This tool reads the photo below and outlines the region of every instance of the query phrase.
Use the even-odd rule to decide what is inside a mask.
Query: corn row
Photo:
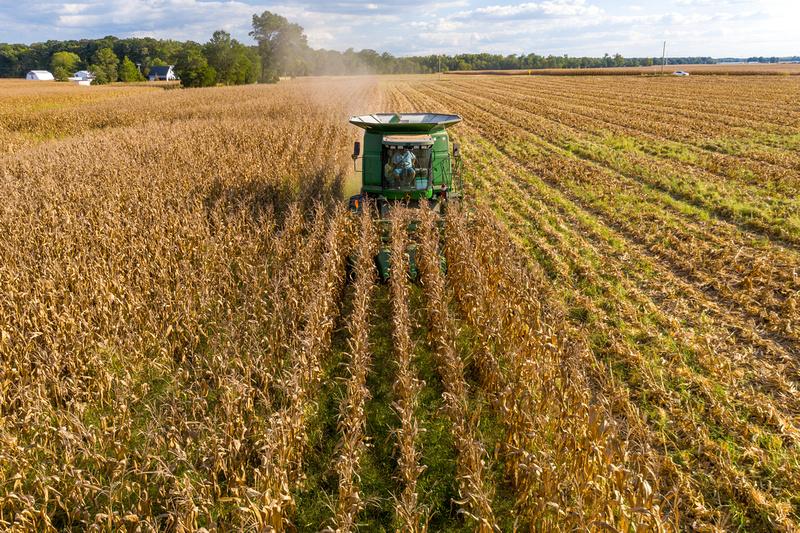
[[[444,387],[444,398],[447,414],[453,424],[453,434],[458,454],[457,460],[460,503],[463,512],[477,522],[476,526],[479,531],[490,531],[499,530],[491,505],[492,496],[486,480],[486,451],[476,435],[476,429],[479,413],[472,411],[469,404],[467,384],[464,377],[464,365],[455,348],[455,329],[448,307],[448,298],[441,269],[436,221],[432,212],[425,210],[422,214],[420,246],[417,253],[426,300],[427,314],[430,330],[430,339],[435,347],[437,367]]]
[[[417,481],[424,468],[420,463],[420,451],[417,446],[420,431],[415,414],[420,389],[423,385],[415,376],[412,358],[414,347],[411,337],[411,320],[409,312],[409,298],[408,275],[409,263],[407,250],[408,242],[406,230],[409,221],[405,210],[397,209],[393,214],[391,229],[391,256],[392,270],[390,280],[390,286],[394,325],[393,329],[394,349],[397,367],[397,377],[393,388],[396,399],[392,405],[400,420],[400,426],[396,431],[399,456],[398,461],[399,476],[402,482],[402,492],[396,499],[395,512],[400,521],[402,530],[408,532],[427,532],[427,520],[425,508],[419,503],[419,496],[417,492]]]
[[[294,506],[292,492],[301,479],[306,436],[305,426],[314,409],[314,398],[322,373],[322,360],[329,346],[343,280],[344,262],[343,247],[346,215],[340,210],[331,220],[325,239],[325,250],[320,271],[314,281],[310,302],[304,309],[303,330],[291,345],[292,366],[287,382],[287,406],[270,416],[266,449],[262,452],[263,463],[256,475],[257,499],[250,500],[251,510],[260,525],[279,529],[286,525]]]
[[[365,208],[360,217],[360,236],[355,254],[355,280],[353,308],[349,321],[348,330],[350,335],[349,348],[348,375],[345,396],[340,406],[339,430],[341,434],[340,450],[337,460],[336,468],[339,478],[338,497],[335,509],[334,523],[336,531],[346,532],[354,529],[355,520],[364,506],[364,502],[358,490],[358,478],[359,464],[367,444],[365,432],[366,424],[365,404],[369,397],[366,380],[370,362],[369,340],[370,332],[370,303],[375,281],[374,257],[376,249],[376,236],[371,211]]]
[[[494,335],[504,340],[497,352],[507,372],[497,378],[503,385],[497,405],[505,434],[504,451],[508,458],[507,469],[516,489],[518,514],[528,519],[532,527],[562,527],[571,522],[577,527],[606,524],[622,529],[634,526],[661,527],[657,506],[652,498],[652,491],[639,475],[625,467],[629,460],[625,448],[601,406],[592,405],[588,384],[582,374],[586,351],[578,346],[566,345],[541,320],[540,304],[531,291],[533,283],[527,270],[514,263],[507,251],[513,247],[498,246],[503,236],[493,231],[491,217],[484,212],[469,233],[462,215],[451,211],[448,220],[447,258],[453,285],[460,287],[458,294],[468,322],[480,337]],[[470,233],[474,233],[477,251],[471,252]]]

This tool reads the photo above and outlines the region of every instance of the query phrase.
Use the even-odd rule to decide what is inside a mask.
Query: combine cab
[[[459,144],[453,144],[452,153],[447,128],[462,121],[458,115],[423,113],[398,114],[382,113],[352,117],[349,122],[364,129],[363,157],[360,142],[355,142],[353,160],[362,159],[362,184],[360,194],[351,197],[349,201],[350,209],[358,213],[366,206],[374,206],[382,228],[382,245],[375,262],[382,280],[389,280],[389,255],[388,248],[389,234],[388,219],[392,206],[399,203],[409,207],[420,207],[425,204],[439,214],[443,214],[448,203],[461,200],[463,187],[460,175]],[[416,267],[413,247],[409,250],[411,275],[416,278]],[[413,220],[411,230],[417,224]]]

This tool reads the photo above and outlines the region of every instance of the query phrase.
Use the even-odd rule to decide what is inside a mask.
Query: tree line
[[[226,32],[221,30],[214,33],[209,41],[203,44],[190,41],[183,42],[150,38],[131,38],[121,39],[111,36],[100,39],[90,39],[58,41],[53,40],[29,45],[19,44],[0,44],[0,77],[24,77],[29,70],[50,70],[56,79],[65,80],[79,69],[89,70],[95,77],[95,83],[101,84],[119,81],[130,82],[143,81],[153,67],[173,65],[186,86],[207,86],[219,84],[244,84],[259,81],[261,73],[261,60],[255,47],[240,43]]]
[[[718,63],[737,63],[741,62],[752,63],[761,63],[770,64],[791,62],[796,63],[800,63],[800,56],[785,56],[781,57],[775,56],[753,56],[745,58],[719,58]]]
[[[215,31],[207,43],[149,38],[120,38],[109,36],[100,39],[54,40],[31,44],[0,44],[0,77],[24,77],[29,70],[50,69],[57,79],[64,80],[80,69],[90,70],[95,76],[95,83],[143,81],[154,66],[174,65],[183,85],[195,87],[221,84],[229,85],[276,81],[283,76],[421,73],[461,70],[494,70],[560,68],[592,68],[659,65],[660,57],[626,58],[619,54],[596,57],[572,57],[565,55],[512,54],[506,55],[488,53],[399,57],[369,49],[340,51],[310,48],[302,27],[280,15],[266,11],[252,16],[252,30],[249,35],[256,41],[255,45],[243,44],[224,31]],[[710,64],[718,61],[710,57],[672,57],[667,59],[668,64]]]

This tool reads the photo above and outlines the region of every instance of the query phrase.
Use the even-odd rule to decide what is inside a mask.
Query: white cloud
[[[72,3],[62,4],[62,12],[66,14],[77,14],[82,12],[86,10],[90,7],[90,4]]]
[[[393,0],[345,1],[301,0],[68,0],[30,0],[24,3],[0,0],[0,41],[27,42],[66,38],[99,37],[111,34],[121,36],[148,36],[205,42],[216,29],[224,28],[244,42],[252,42],[248,36],[252,14],[268,10],[281,14],[305,27],[311,46],[339,49],[368,48],[400,54],[478,52],[601,55],[605,52],[636,56],[660,54],[661,41],[667,38],[669,55],[800,55],[800,42],[797,38],[796,21],[800,19],[800,0],[635,0],[631,6],[626,0],[541,0],[529,2],[509,2],[502,0],[425,0],[406,5]]]
[[[585,0],[549,0],[542,2],[528,2],[519,4],[493,5],[462,12],[455,16],[463,18],[472,18],[505,19],[512,18],[517,19],[557,17],[596,16],[603,12],[598,6],[586,4]]]

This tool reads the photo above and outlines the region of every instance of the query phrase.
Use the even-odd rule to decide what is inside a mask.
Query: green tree
[[[253,30],[249,33],[257,42],[262,65],[261,80],[268,82],[276,82],[281,75],[302,75],[307,69],[306,56],[309,51],[306,37],[301,26],[295,23],[290,23],[285,17],[266,11],[259,15],[253,15],[252,24]]]
[[[231,37],[227,32],[221,30],[214,32],[211,40],[202,48],[210,66],[214,68],[217,74],[217,82],[232,85],[252,83],[258,80],[260,69],[260,59],[255,51],[243,45]]]
[[[66,51],[60,51],[53,54],[50,65],[56,80],[65,81],[76,71],[81,59],[77,54]]]
[[[211,39],[203,46],[203,51],[209,65],[217,71],[218,81],[227,84],[230,73],[235,61],[234,52],[234,44],[236,41],[232,39],[229,33],[223,30],[219,30],[214,32]]]
[[[216,82],[217,74],[214,68],[209,65],[207,60],[196,43],[192,43],[192,45],[186,47],[180,54],[176,63],[176,70],[177,74],[181,80],[182,85],[186,87],[204,87],[213,86]]]
[[[222,82],[229,84],[248,84],[258,82],[261,71],[261,65],[260,58],[255,50],[234,41],[234,48],[233,53],[234,61]]]
[[[118,71],[119,60],[111,48],[101,48],[95,52],[92,59],[92,63],[88,69],[95,75],[94,84],[104,84],[116,81],[118,77]]]
[[[125,56],[119,67],[118,75],[120,80],[124,82],[135,82],[144,81],[144,78],[135,64],[126,56]]]

